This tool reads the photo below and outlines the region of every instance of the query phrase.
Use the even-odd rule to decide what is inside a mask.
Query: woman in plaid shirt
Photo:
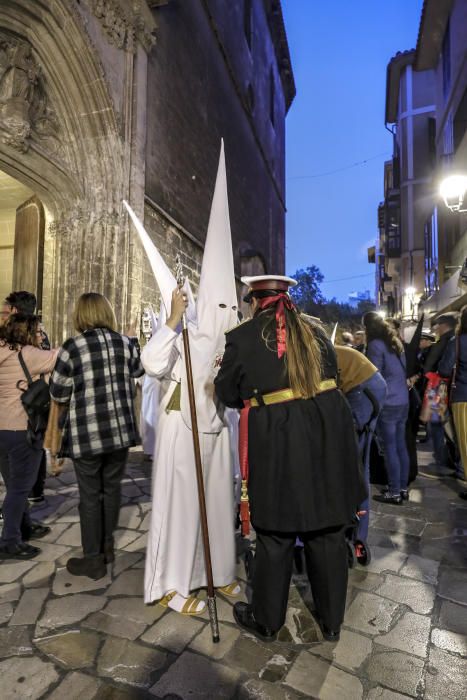
[[[61,453],[73,460],[79,489],[80,501],[79,507],[83,558],[71,558],[67,563],[67,570],[74,575],[84,575],[96,580],[106,575],[106,564],[114,560],[113,535],[118,519],[120,504],[120,485],[127,459],[129,447],[136,445],[139,440],[134,411],[134,378],[144,374],[136,338],[129,338],[117,332],[115,314],[108,300],[100,294],[91,292],[82,295],[78,300],[74,313],[74,326],[80,334],[67,340],[60,350],[50,384],[51,398],[58,403],[68,407]]]

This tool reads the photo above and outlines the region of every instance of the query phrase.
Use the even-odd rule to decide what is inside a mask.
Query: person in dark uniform
[[[423,369],[425,375],[430,372],[438,372],[438,366],[447,348],[450,341],[455,335],[455,329],[457,324],[458,316],[457,312],[445,312],[436,318],[432,325],[438,336],[438,340],[431,346],[424,362]],[[448,444],[443,423],[434,422],[429,424],[429,432],[432,439],[435,460],[438,466],[442,467],[446,467],[450,466],[454,468],[456,464],[454,444]]]
[[[337,642],[345,608],[348,570],[345,533],[359,505],[367,496],[360,468],[356,438],[350,408],[336,385],[337,365],[334,348],[318,324],[309,323],[296,309],[286,290],[297,282],[287,277],[270,275],[241,279],[251,288],[244,300],[252,306],[253,318],[227,333],[225,352],[215,384],[218,398],[229,407],[242,408],[240,420],[240,457],[242,476],[242,511],[248,489],[251,520],[257,535],[252,604],[238,603],[234,606],[234,616],[238,624],[265,640],[272,640],[285,621],[296,537],[303,541],[307,569],[319,622],[325,639]],[[240,517],[245,521],[246,507]]]

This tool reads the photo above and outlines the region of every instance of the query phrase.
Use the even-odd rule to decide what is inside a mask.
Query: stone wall
[[[236,267],[239,273],[242,250],[256,251],[264,260],[268,270],[282,272],[284,265],[284,134],[285,100],[278,75],[277,61],[262,2],[253,3],[252,25],[254,32],[251,50],[247,44],[243,23],[243,2],[233,1],[228,3],[196,1],[186,2],[173,0],[157,12],[157,44],[149,59],[148,76],[148,111],[146,177],[146,194],[201,243],[205,238],[216,173],[221,137],[224,137],[232,232]],[[270,93],[270,73],[276,81],[273,99],[274,125],[271,120]]]
[[[146,201],[144,221],[146,230],[171,270],[175,271],[176,257],[179,253],[185,276],[189,279],[195,292],[198,285],[201,270],[202,252],[202,247],[187,236],[180,228],[170,221],[150,203]],[[160,298],[152,271],[145,255],[142,261],[142,284],[141,303],[142,307],[151,306],[155,311],[159,311]]]
[[[148,265],[121,204],[126,198],[140,217],[144,217],[150,234],[172,268],[176,252],[180,252],[188,275],[196,288],[214,187],[221,137],[225,139],[234,251],[238,275],[244,270],[284,270],[284,117],[291,96],[285,97],[277,40],[271,35],[272,0],[252,2],[251,41],[246,41],[243,0],[226,3],[215,0],[10,0],[2,0],[0,7],[0,169],[30,188],[44,205],[46,220],[42,314],[53,342],[60,342],[72,332],[72,308],[80,292],[93,290],[106,294],[113,305],[122,328],[147,304],[159,306]]]

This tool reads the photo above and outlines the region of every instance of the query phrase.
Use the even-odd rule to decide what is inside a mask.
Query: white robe
[[[142,376],[141,389],[142,392],[140,418],[140,431],[143,449],[144,454],[153,457],[155,449],[155,432],[159,399],[159,381],[154,377],[146,374]]]
[[[145,602],[150,603],[163,597],[167,592],[174,590],[186,597],[194,590],[207,585],[200,522],[192,433],[183,420],[181,411],[165,411],[166,407],[182,375],[181,337],[167,326],[162,326],[143,349],[142,360],[147,373],[160,379],[159,403],[155,453],[153,466],[152,509],[145,566]],[[234,500],[229,429],[226,424],[218,433],[200,433],[200,446],[203,469],[214,584],[215,588],[227,585],[235,579]]]

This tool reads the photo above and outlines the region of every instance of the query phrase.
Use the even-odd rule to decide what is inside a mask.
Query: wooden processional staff
[[[213,579],[211,556],[205,494],[197,418],[189,337],[185,312],[182,318],[182,334],[185,358],[187,380],[195,462],[200,513],[201,530],[202,534],[207,582],[207,602],[212,635],[213,642],[217,644],[220,640],[216,601]],[[177,255],[175,274],[178,286],[183,287],[184,279],[182,267],[179,256]]]

